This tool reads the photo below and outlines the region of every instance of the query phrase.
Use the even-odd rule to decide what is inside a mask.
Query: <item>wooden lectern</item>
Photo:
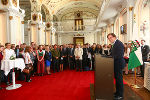
[[[114,84],[113,86],[114,78],[113,80],[114,76],[114,62],[113,58],[103,57],[100,55],[95,55],[95,81],[94,88],[95,86],[94,90],[95,98],[97,100],[113,100],[113,96]]]

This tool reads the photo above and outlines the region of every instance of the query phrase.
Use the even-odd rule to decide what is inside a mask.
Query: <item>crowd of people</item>
[[[1,45],[0,46],[0,66],[2,60],[10,60],[10,57],[13,56],[17,58],[23,58],[26,66],[31,65],[33,66],[33,70],[28,74],[20,71],[22,70],[17,71],[19,75],[18,75],[17,79],[22,81],[26,80],[26,82],[31,82],[31,76],[38,75],[38,76],[42,76],[46,74],[51,76],[51,73],[61,72],[64,70],[68,69],[72,70],[81,71],[94,70],[95,68],[95,63],[94,65],[95,59],[95,54],[100,54],[109,56],[110,54],[111,56],[111,51],[113,46],[110,43],[109,45],[105,44],[103,46],[98,44],[94,43],[91,45],[87,43],[82,46],[78,43],[75,47],[74,44],[54,45],[41,45],[37,46],[35,42],[31,42],[30,46],[28,46],[24,43],[20,45],[11,44],[6,42],[5,46]],[[130,42],[128,43],[124,43],[124,58],[126,62],[125,73],[126,74],[127,74],[132,71],[128,71],[128,66],[129,56],[131,49],[131,44]],[[141,45],[143,57],[143,61],[150,61],[149,45],[144,45],[145,41],[146,40],[142,40],[141,42],[142,46]],[[12,83],[12,71],[11,69],[7,77],[4,73],[4,71],[0,70],[0,84],[1,82],[1,81],[6,83],[8,85]],[[138,69],[138,75],[140,72],[142,77],[144,74],[144,68],[145,67],[141,66]]]

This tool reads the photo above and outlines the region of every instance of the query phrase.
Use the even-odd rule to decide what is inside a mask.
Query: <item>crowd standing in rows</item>
[[[26,66],[32,65],[33,66],[33,70],[28,74],[20,71],[22,70],[17,71],[19,75],[18,75],[17,79],[22,81],[26,80],[26,82],[31,82],[31,76],[37,75],[40,76],[46,75],[51,75],[51,73],[61,72],[68,69],[72,70],[81,71],[94,70],[95,68],[95,54],[110,55],[111,55],[111,50],[113,46],[110,43],[109,45],[105,44],[103,46],[98,44],[94,43],[91,45],[87,43],[82,46],[80,44],[74,45],[75,44],[53,45],[41,45],[37,46],[35,42],[31,42],[30,46],[28,46],[24,43],[20,45],[11,44],[6,42],[5,46],[1,45],[0,46],[0,66],[2,60],[9,60],[12,55],[16,57],[17,58],[23,58]],[[131,42],[124,44],[124,58],[126,62],[125,73],[126,74],[127,74],[133,71],[128,71],[128,65],[129,57],[131,49]],[[146,40],[142,40],[141,42],[142,46],[141,47],[142,49],[143,61],[150,61],[149,45],[144,45],[145,41]],[[1,81],[6,83],[8,85],[12,83],[12,71],[14,70],[10,70],[8,76],[5,76],[3,71],[1,69],[0,71],[0,83],[1,85]],[[138,74],[144,75],[144,65],[138,68]]]

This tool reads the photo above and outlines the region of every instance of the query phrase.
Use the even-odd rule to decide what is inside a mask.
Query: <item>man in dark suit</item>
[[[68,59],[68,49],[65,44],[63,45],[62,54],[64,65],[64,69],[68,68],[67,67]]]
[[[58,49],[56,44],[55,43],[54,48],[52,51],[53,63],[53,70],[55,74],[55,67],[57,70],[58,73],[59,71],[59,60],[60,54],[59,49]]]
[[[113,33],[111,33],[107,35],[108,40],[113,44],[112,49],[112,56],[114,60],[114,75],[116,82],[116,91],[114,95],[114,99],[117,100],[122,100],[123,98],[123,90],[124,92],[123,86],[124,88],[123,83],[123,71],[122,71],[125,66],[125,61],[123,57],[124,55],[124,46],[122,42],[115,37],[117,36]]]
[[[92,70],[96,69],[95,68],[95,55],[98,51],[96,45],[96,43],[93,43],[93,45],[91,49],[92,62]]]
[[[75,63],[74,52],[74,46],[71,44],[70,43],[68,50],[69,63],[70,69],[75,69],[75,64],[74,61]]]
[[[147,62],[148,52],[149,54],[150,49],[148,45],[145,45],[145,40],[141,40],[141,46],[142,44],[141,49],[142,53],[143,65],[141,66],[140,67],[141,73],[141,77],[144,77],[144,66],[145,66],[144,63],[145,62]]]
[[[84,44],[83,47],[83,60],[82,63],[83,61],[82,65],[84,70],[87,66],[87,63],[88,59],[87,61],[88,57],[88,47],[87,49],[86,44]]]

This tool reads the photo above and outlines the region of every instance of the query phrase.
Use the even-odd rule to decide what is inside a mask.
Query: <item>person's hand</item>
[[[64,58],[66,56],[61,56]]]
[[[150,59],[147,59],[147,61],[150,61]]]
[[[71,56],[70,56],[71,58],[73,57]]]
[[[55,58],[58,59],[58,57]]]

